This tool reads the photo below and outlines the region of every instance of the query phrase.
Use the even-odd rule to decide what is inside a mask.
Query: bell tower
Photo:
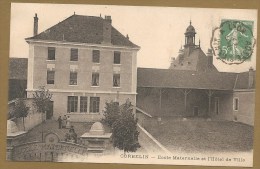
[[[185,36],[185,43],[184,47],[195,46],[195,36],[196,32],[194,27],[192,25],[190,20],[190,24],[187,28],[185,34],[184,32]]]

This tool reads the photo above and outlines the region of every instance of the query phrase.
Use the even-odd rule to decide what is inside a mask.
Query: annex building
[[[40,86],[46,86],[53,95],[53,116],[56,120],[60,115],[69,115],[72,121],[96,121],[100,120],[106,102],[111,100],[123,103],[128,99],[141,110],[154,117],[206,117],[212,119],[238,121],[251,125],[254,123],[255,94],[255,71],[251,68],[246,72],[239,73],[219,72],[213,64],[213,55],[210,49],[205,54],[200,47],[200,41],[198,45],[195,42],[196,31],[191,22],[184,33],[185,43],[181,48],[177,57],[172,59],[169,69],[137,68],[137,53],[140,47],[132,43],[127,36],[123,35],[119,32],[111,25],[112,21],[110,16],[102,17],[83,16],[74,14],[68,18],[43,32],[38,35],[38,19],[37,14],[34,18],[34,36],[26,39],[29,45],[29,51],[27,81],[27,97],[32,99],[32,94]],[[15,63],[16,58],[10,58],[10,64]],[[17,68],[10,66],[10,74]],[[26,64],[22,64],[26,70]]]
[[[138,107],[152,116],[159,117],[206,117],[212,119],[238,121],[248,124],[253,125],[254,121],[255,97],[255,71],[251,68],[246,72],[239,73],[219,72],[213,64],[213,56],[211,48],[206,54],[200,49],[200,44],[196,45],[195,40],[196,31],[191,22],[184,33],[185,37],[184,49],[182,46],[176,59],[173,57],[169,69],[160,69],[138,68],[137,77],[137,107]]]

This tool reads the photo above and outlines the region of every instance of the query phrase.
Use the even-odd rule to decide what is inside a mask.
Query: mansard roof
[[[32,37],[26,38],[26,40],[35,40],[52,41],[80,43],[100,44],[103,40],[103,23],[106,22],[104,18],[100,17],[93,16],[89,16],[77,15],[75,14],[60,22],[46,30]],[[134,48],[138,48],[140,47],[136,45],[130,41],[127,37],[123,35],[116,29],[112,26],[111,31],[111,41],[112,45],[126,47]]]
[[[255,69],[253,72],[252,70],[253,77],[254,81],[253,79],[252,87],[249,87],[249,72],[247,71],[248,72],[243,72],[238,74],[237,77],[235,84],[234,89],[246,89],[253,88],[257,87],[255,85],[256,80],[255,77],[255,71],[256,73]]]

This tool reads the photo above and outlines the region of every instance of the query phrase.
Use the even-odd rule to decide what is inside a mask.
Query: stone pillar
[[[10,120],[7,120],[7,141],[6,156],[6,160],[14,160],[14,155],[13,157],[14,151],[14,147],[17,145],[21,144],[22,139],[23,139],[27,132],[25,131],[19,131],[17,125],[16,127],[16,123]]]

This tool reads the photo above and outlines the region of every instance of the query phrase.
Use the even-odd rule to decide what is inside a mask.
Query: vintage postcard
[[[253,158],[256,74],[257,10],[249,9],[241,9],[162,7],[63,4],[11,3],[11,10],[8,107],[6,160],[14,163],[18,161],[94,163],[156,164],[167,165],[237,166],[244,167],[253,167]]]

